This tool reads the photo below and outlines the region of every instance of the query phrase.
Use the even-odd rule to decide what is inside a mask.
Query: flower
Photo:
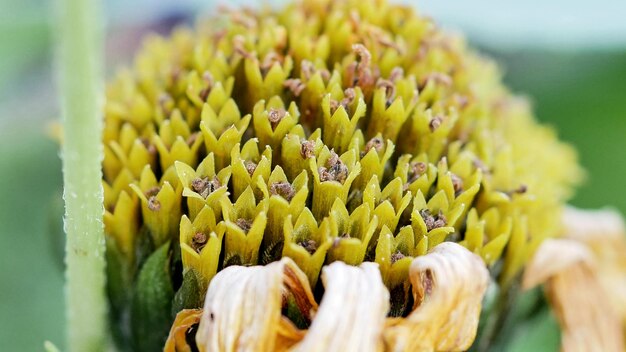
[[[122,72],[108,87],[105,114],[105,158],[103,163],[109,246],[117,246],[124,265],[108,269],[112,279],[116,269],[142,273],[147,257],[160,253],[149,269],[167,268],[170,280],[161,284],[173,288],[172,313],[204,307],[195,339],[201,349],[291,348],[308,350],[320,344],[312,338],[345,330],[345,340],[329,342],[324,348],[359,349],[365,343],[372,348],[384,344],[399,349],[467,349],[472,343],[489,275],[508,291],[540,243],[561,233],[561,209],[581,176],[573,149],[557,140],[552,130],[535,121],[525,100],[512,96],[502,84],[495,64],[466,47],[464,40],[443,31],[409,7],[378,0],[313,0],[296,2],[278,10],[233,10],[198,25],[195,30],[179,29],[168,39],[152,37],[138,56],[134,69]],[[363,326],[364,341],[350,334],[343,316]],[[185,311],[174,326],[188,326],[197,314]],[[137,349],[160,349],[162,345],[131,341]],[[151,298],[135,294],[133,302],[147,308]],[[267,307],[244,311],[242,307],[255,306],[255,299],[267,300]],[[150,331],[137,318],[129,330]],[[133,288],[134,280],[126,280],[128,291],[149,292],[146,288]],[[171,330],[177,346],[181,341],[181,330]],[[232,314],[244,320],[236,324],[225,316]],[[371,296],[372,308],[361,300]],[[156,248],[169,248],[167,257]]]

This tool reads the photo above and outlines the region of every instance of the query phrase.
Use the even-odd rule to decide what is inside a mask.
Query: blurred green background
[[[0,349],[16,351],[40,351],[44,340],[50,340],[62,348],[64,341],[62,239],[60,232],[60,211],[61,166],[56,145],[49,136],[50,123],[58,117],[53,68],[53,3],[42,0],[0,0],[0,94],[0,283]],[[561,28],[549,15],[541,22],[529,21],[513,16],[513,24],[501,19],[491,26],[482,18],[474,18],[452,1],[424,1],[425,13],[429,9],[446,26],[467,32],[471,42],[496,58],[503,68],[505,82],[514,90],[529,97],[540,120],[555,127],[563,139],[575,145],[579,151],[581,162],[588,171],[588,179],[571,202],[578,207],[596,208],[610,205],[626,213],[626,193],[622,184],[626,168],[626,32],[618,28],[589,28],[585,31],[566,29],[580,27],[565,20]],[[128,62],[142,35],[149,31],[167,32],[173,24],[189,20],[201,8],[210,8],[210,1],[166,1],[156,5],[148,0],[130,3],[119,1],[108,2],[107,70]],[[518,351],[551,351],[558,347],[558,335],[544,331],[555,331],[555,322],[549,319],[528,324],[517,331],[512,349]],[[574,11],[567,16],[589,16],[583,8]],[[483,0],[475,3],[486,8],[497,3]]]

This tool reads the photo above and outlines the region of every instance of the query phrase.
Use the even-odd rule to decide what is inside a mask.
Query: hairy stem
[[[101,109],[103,91],[101,61],[103,50],[99,0],[60,0],[58,29],[61,100],[64,136],[62,146],[65,211],[65,230],[67,234],[66,253],[66,284],[67,346],[69,351],[100,351],[104,349],[106,337],[105,248],[103,225],[103,191],[101,183],[101,164],[103,153],[100,141],[102,128]]]

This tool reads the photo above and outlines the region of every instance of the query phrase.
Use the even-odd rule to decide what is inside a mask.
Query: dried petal
[[[588,211],[571,208],[566,208],[564,215],[564,223],[567,233],[566,237],[582,242],[593,252],[595,260],[598,266],[598,275],[601,282],[610,294],[608,298],[612,301],[613,307],[620,312],[622,318],[626,323],[626,231],[624,221],[620,214],[611,210]]]
[[[467,350],[471,345],[476,335],[482,300],[488,286],[489,274],[481,258],[456,243],[446,242],[435,247],[426,255],[415,259],[411,265],[409,274],[416,306],[407,318],[390,319],[384,336],[388,346],[394,351],[454,351]]]
[[[597,268],[591,251],[581,243],[570,239],[547,239],[538,249],[526,270],[523,279],[523,287],[527,289],[534,287],[538,284],[545,283],[545,291],[548,299],[556,315],[562,330],[562,351],[603,351],[612,352],[624,351],[625,347],[622,332],[622,325],[617,313],[611,305],[607,293],[599,282]]]
[[[295,346],[292,351],[352,351],[356,352],[379,351],[383,350],[382,336],[385,318],[389,307],[389,293],[382,281],[377,265],[372,263],[364,263],[357,267],[349,266],[339,261],[323,268],[322,278],[325,288],[325,292],[320,307],[310,328],[302,342]]]
[[[204,309],[196,337],[196,341],[200,351],[284,351],[300,340],[304,333],[296,328],[291,321],[281,314],[284,299],[289,295],[293,296],[300,313],[306,319],[310,319],[317,309],[317,305],[314,300],[306,277],[290,258],[284,258],[280,261],[264,266],[255,266],[251,267],[231,266],[219,272],[211,282],[206,296]]]
[[[181,311],[177,314],[171,329],[167,340],[163,350],[165,352],[191,352],[192,350],[187,341],[187,335],[193,333],[193,330],[197,329],[197,325],[200,321],[203,311],[202,309],[186,309]]]

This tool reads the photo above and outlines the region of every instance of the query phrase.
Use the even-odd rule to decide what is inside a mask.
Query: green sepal
[[[132,267],[132,275],[133,279],[138,270],[143,267],[144,263],[146,262],[156,249],[152,239],[153,238],[150,232],[146,226],[145,226],[140,229],[139,233],[135,239],[134,247],[135,251],[134,259],[135,259],[134,267]]]
[[[138,276],[132,301],[131,324],[134,346],[134,351],[157,351],[162,349],[173,321],[171,314],[172,302],[174,295],[170,273],[170,243],[168,242],[158,249],[147,259]]]
[[[181,287],[179,288],[174,297],[172,304],[172,317],[175,317],[177,313],[184,309],[195,309],[203,307],[204,295],[206,289],[202,290],[202,284],[198,276],[194,270],[188,270],[184,275]]]
[[[132,291],[128,289],[132,284],[134,267],[132,268],[126,257],[121,253],[112,237],[105,235],[106,243],[106,256],[107,264],[106,268],[107,280],[107,294],[109,298],[110,309],[109,316],[111,329],[111,333],[119,349],[123,351],[130,350],[131,340],[129,322],[129,308],[132,297]]]

